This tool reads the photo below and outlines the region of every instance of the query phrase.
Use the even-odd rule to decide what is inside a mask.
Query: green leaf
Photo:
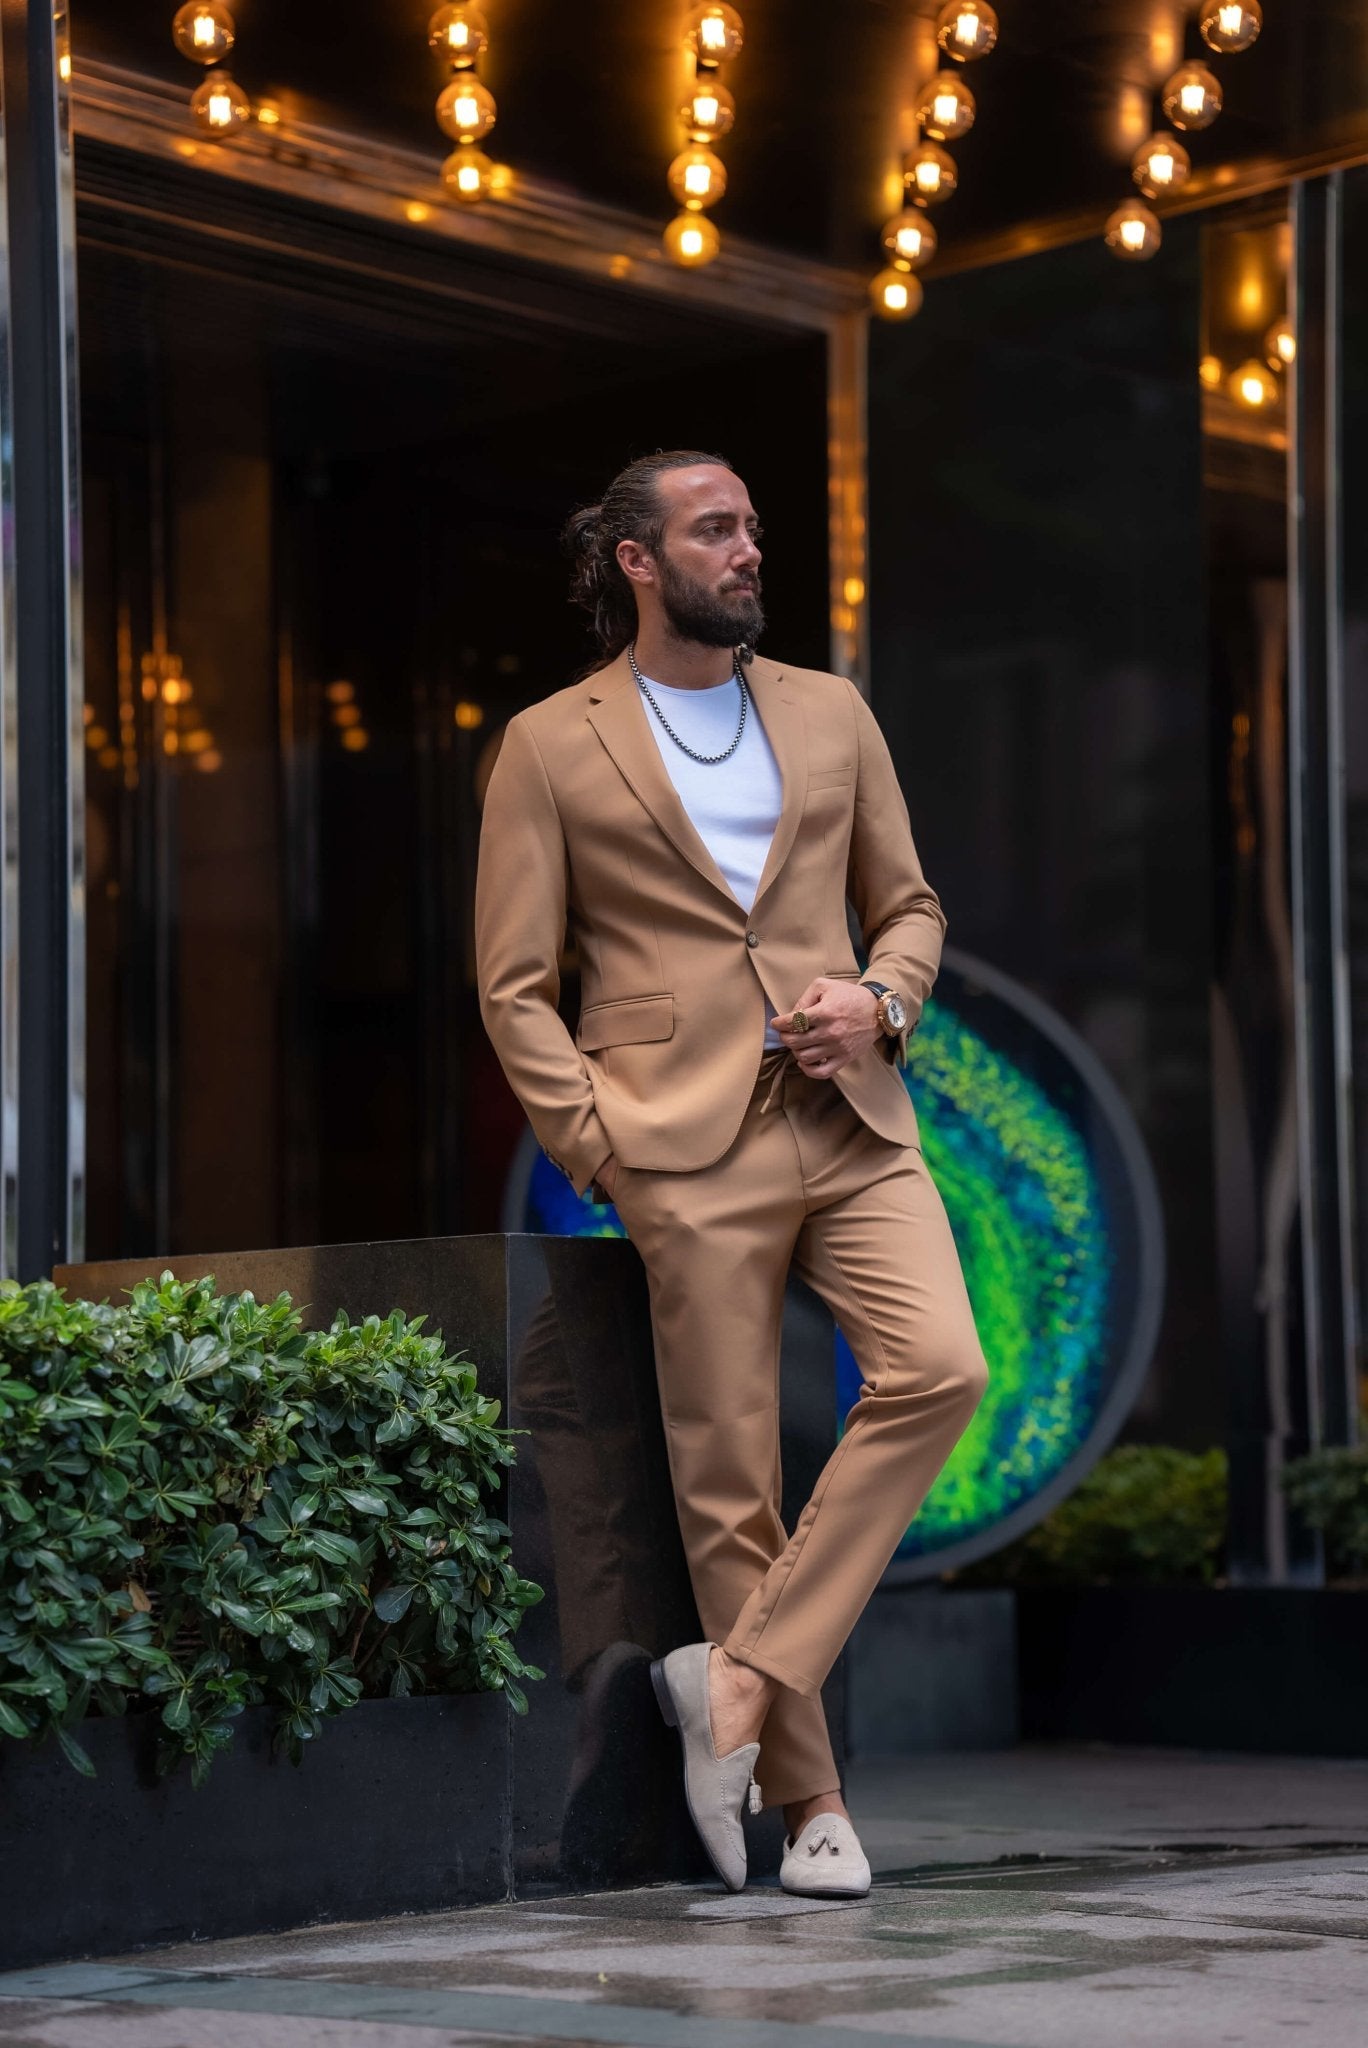
[[[389,1507],[385,1498],[377,1492],[340,1486],[337,1490],[342,1499],[358,1513],[378,1517],[388,1517]]]
[[[0,1700],[0,1731],[17,1739],[26,1739],[31,1733],[29,1725],[17,1711],[7,1702]]]
[[[70,1764],[82,1775],[89,1778],[94,1778],[96,1774],[93,1762],[86,1750],[62,1726],[58,1725],[53,1729],[59,1746]]]
[[[383,1589],[374,1597],[373,1608],[376,1615],[382,1622],[393,1623],[401,1619],[411,1604],[414,1588],[411,1584],[396,1584]]]

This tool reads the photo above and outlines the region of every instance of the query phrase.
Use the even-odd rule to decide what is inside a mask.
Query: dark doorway
[[[770,647],[803,664],[827,665],[825,340],[604,290],[307,213],[267,235],[246,198],[232,234],[189,213],[144,225],[105,190],[83,201],[80,264],[85,495],[89,869],[89,1257],[110,1257],[497,1228],[502,1177],[522,1120],[482,1034],[469,933],[482,779],[503,721],[589,664],[590,640],[566,602],[559,525],[631,454],[674,444],[722,450],[743,470],[766,520]],[[565,1008],[574,1015],[574,961],[566,961]]]

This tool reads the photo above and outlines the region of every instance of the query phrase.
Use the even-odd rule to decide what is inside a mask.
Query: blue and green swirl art
[[[1116,1429],[1149,1361],[1162,1293],[1162,1233],[1148,1160],[1125,1105],[1086,1047],[1060,1018],[1006,977],[948,949],[937,986],[911,1041],[904,1080],[915,1102],[925,1158],[950,1218],[990,1373],[989,1391],[900,1545],[894,1575],[920,1577],[993,1547],[1026,1526],[1086,1470]],[[616,1211],[580,1199],[537,1150],[527,1186],[523,1228],[557,1234],[624,1236]],[[842,1418],[857,1398],[861,1372],[839,1330],[836,1343],[838,1413]]]

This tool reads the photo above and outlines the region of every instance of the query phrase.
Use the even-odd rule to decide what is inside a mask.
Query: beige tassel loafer
[[[867,1895],[871,1887],[871,1869],[851,1821],[832,1813],[817,1814],[802,1830],[796,1840],[786,1836],[780,1874],[781,1887],[787,1892],[807,1896],[854,1898]]]
[[[706,1851],[723,1882],[733,1891],[740,1891],[746,1882],[747,1856],[740,1816],[743,1803],[748,1797],[752,1814],[760,1811],[762,1798],[752,1772],[760,1750],[759,1742],[746,1743],[718,1758],[711,1733],[708,1679],[711,1642],[689,1644],[652,1663],[650,1676],[665,1722],[678,1730],[683,1751],[685,1794],[690,1813]]]

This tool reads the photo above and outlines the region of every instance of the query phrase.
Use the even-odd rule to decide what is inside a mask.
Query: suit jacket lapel
[[[777,877],[793,845],[806,798],[807,770],[807,745],[803,709],[796,686],[779,666],[757,655],[745,671],[754,701],[779,766],[782,780],[782,809],[756,891],[756,906]]]
[[[657,741],[648,726],[649,708],[642,702],[625,653],[591,679],[588,716],[610,756],[646,810],[684,858],[734,904],[738,901],[691,821],[666,770]],[[779,765],[782,783],[782,808],[757,890],[756,903],[776,878],[793,844],[805,799],[807,767],[806,733],[797,690],[777,665],[757,655],[746,671],[748,688]]]
[[[735,906],[738,901],[693,824],[665,768],[656,739],[647,726],[649,709],[640,698],[625,652],[591,680],[589,718],[606,749],[638,799],[682,856]]]

